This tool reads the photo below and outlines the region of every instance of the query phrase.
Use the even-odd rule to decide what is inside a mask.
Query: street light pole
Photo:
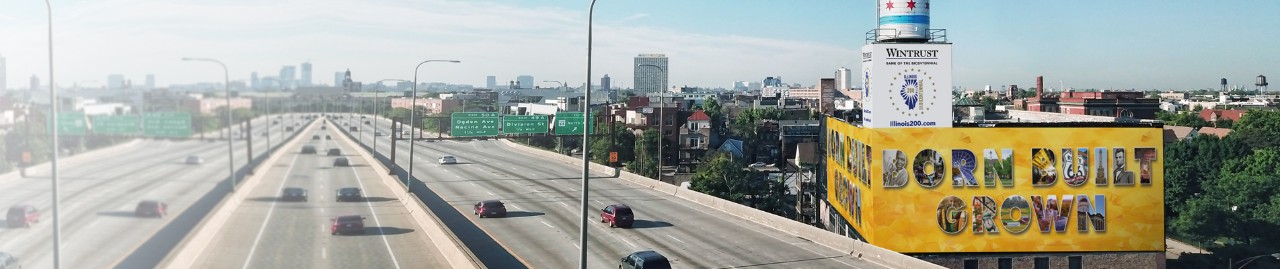
[[[583,106],[584,123],[582,145],[583,160],[581,200],[580,233],[579,243],[581,247],[579,255],[579,269],[587,269],[588,237],[588,217],[590,210],[588,202],[589,188],[589,173],[590,157],[589,134],[590,126],[589,108],[591,91],[590,87],[592,62],[593,21],[594,5],[597,0],[592,0],[589,7],[587,49],[586,78],[587,84],[584,94],[585,103]]]
[[[373,103],[374,109],[374,114],[372,118],[374,135],[372,139],[373,152],[376,157],[377,154],[377,149],[376,144],[377,138],[376,134],[377,130],[377,124],[379,115],[379,94],[383,91],[379,90],[374,90],[374,99]],[[379,84],[384,82],[391,81],[405,82],[407,80],[397,79],[384,79],[377,82]],[[393,139],[392,141],[392,147],[396,146]]]
[[[409,139],[410,156],[407,168],[407,176],[405,179],[406,190],[410,189],[410,183],[413,173],[413,165],[415,148],[414,145],[415,139],[414,135],[418,133],[417,130],[416,121],[417,115],[416,106],[418,79],[418,71],[423,64],[430,62],[437,62],[460,63],[458,60],[426,60],[421,62],[415,67],[412,93],[410,111],[410,118],[409,127],[411,131]]]
[[[665,139],[665,118],[664,114],[665,108],[665,89],[660,89],[659,94],[660,101],[658,130],[659,135],[658,148],[657,180],[662,181],[663,172],[662,168],[664,159],[663,152],[663,143]],[[636,67],[653,67],[658,69],[663,72],[667,72],[660,66],[649,64],[641,64]]]
[[[60,198],[58,184],[58,139],[57,113],[58,108],[57,104],[58,102],[55,85],[54,72],[53,40],[52,33],[52,10],[50,0],[45,0],[46,4],[48,19],[48,37],[49,59],[50,114],[50,118],[53,126],[50,128],[52,137],[51,150],[51,174],[52,194],[53,232],[53,264],[55,269],[60,268],[60,231],[59,202]],[[0,88],[4,88],[1,84]]]
[[[195,61],[212,62],[221,66],[224,71],[224,91],[226,103],[226,110],[227,114],[226,118],[228,133],[227,141],[228,153],[228,168],[230,183],[230,188],[231,192],[235,192],[236,188],[236,176],[234,170],[234,161],[233,142],[234,140],[231,136],[229,131],[234,123],[231,102],[231,96],[229,88],[229,73],[225,64],[215,59],[203,58],[196,58],[184,57],[182,61]]]

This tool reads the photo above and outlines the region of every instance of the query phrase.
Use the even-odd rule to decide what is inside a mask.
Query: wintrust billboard
[[[862,50],[863,66],[863,77],[866,96],[863,97],[863,126],[874,128],[950,127],[952,120],[952,77],[951,44],[929,44],[877,43],[864,46]]]

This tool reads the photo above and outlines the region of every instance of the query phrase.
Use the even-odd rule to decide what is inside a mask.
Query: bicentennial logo
[[[900,98],[900,100],[892,100],[896,111],[905,116],[916,117],[920,116],[929,111],[934,104],[932,100],[937,98],[930,98],[937,94],[936,84],[928,73],[922,70],[913,68],[910,68],[898,73],[890,82],[889,91],[896,91],[896,94],[891,94],[889,98],[894,99]]]

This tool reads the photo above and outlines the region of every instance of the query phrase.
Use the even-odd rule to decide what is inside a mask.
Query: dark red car
[[[8,227],[17,228],[21,227],[23,228],[30,227],[31,224],[39,222],[40,217],[40,213],[34,206],[21,204],[19,205],[15,205],[9,208],[6,215],[6,220]]]
[[[151,200],[145,200],[139,202],[135,210],[135,215],[139,217],[153,217],[160,218],[167,214],[167,205],[162,202]]]
[[[339,216],[331,220],[331,235],[346,234],[364,234],[364,223],[363,221],[365,218],[359,215],[345,215],[343,216]]]
[[[487,200],[476,203],[473,209],[473,213],[481,218],[496,216],[499,217],[505,217],[507,213],[505,206],[501,201],[497,200]]]
[[[609,223],[610,227],[632,227],[634,220],[634,215],[630,207],[624,204],[613,204],[615,205],[610,205],[602,209],[600,216],[602,222]]]

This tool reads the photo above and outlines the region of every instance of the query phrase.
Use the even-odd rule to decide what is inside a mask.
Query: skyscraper
[[[520,89],[530,89],[534,88],[534,77],[529,75],[522,75],[517,77],[517,84]]]
[[[153,74],[147,74],[145,77],[145,88],[146,90],[150,90],[155,88],[155,75]]]
[[[668,87],[668,58],[663,54],[641,54],[634,58],[634,80],[635,90],[640,93],[655,93],[665,91]],[[661,69],[650,66],[640,66],[642,65],[651,65],[660,67]]]
[[[0,56],[0,91],[7,89],[7,71],[6,62],[5,58],[1,55]]]
[[[30,90],[36,90],[40,88],[40,82],[39,78],[35,75],[33,75],[30,79]]]
[[[344,74],[344,72],[338,71],[340,72],[335,72],[334,81],[333,87],[339,87],[343,86]]]
[[[836,89],[841,90],[853,88],[853,79],[851,70],[847,68],[841,67],[836,72],[835,81],[836,79]]]
[[[305,62],[301,64],[301,77],[298,86],[303,87],[307,87],[311,86],[312,82],[312,66],[309,62]]]
[[[495,89],[496,85],[496,76],[487,76],[486,79],[486,88],[489,89]]]
[[[296,66],[285,66],[280,69],[279,79],[281,83],[281,89],[287,89],[293,88],[296,84]]]
[[[250,84],[250,89],[255,90],[257,90],[261,88],[261,82],[257,72],[253,72],[251,73]]]
[[[107,90],[118,90],[124,88],[124,76],[120,74],[113,74],[108,76],[107,81]]]
[[[609,74],[605,74],[600,80],[600,90],[604,90],[607,91],[611,89],[611,78],[607,75]]]

